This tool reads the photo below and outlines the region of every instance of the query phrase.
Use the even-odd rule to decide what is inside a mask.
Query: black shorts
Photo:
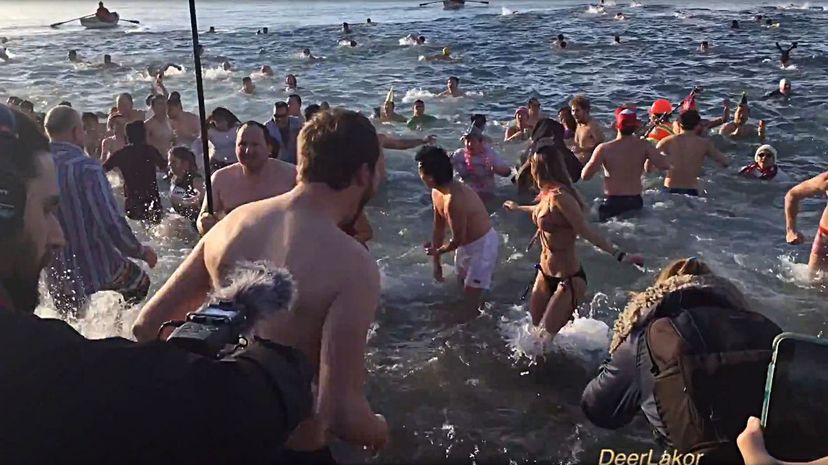
[[[327,447],[313,451],[297,451],[284,449],[276,463],[283,465],[336,465],[336,463],[329,448]]]
[[[598,208],[599,220],[603,222],[611,218],[629,211],[639,210],[643,208],[643,200],[641,195],[633,195],[629,196],[607,196]]]
[[[663,188],[663,192],[674,194],[686,195],[691,196],[700,196],[698,189],[676,188],[668,188]]]

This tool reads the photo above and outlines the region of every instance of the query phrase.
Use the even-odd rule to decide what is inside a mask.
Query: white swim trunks
[[[455,255],[455,266],[458,276],[464,283],[465,287],[490,290],[494,270],[497,262],[499,246],[499,237],[494,229],[490,229],[485,235],[473,242],[457,249]]]

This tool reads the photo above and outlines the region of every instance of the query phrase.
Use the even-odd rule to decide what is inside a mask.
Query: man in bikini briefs
[[[455,265],[458,277],[464,285],[464,293],[469,303],[478,306],[483,291],[490,289],[494,270],[497,262],[499,243],[498,235],[491,225],[488,212],[479,196],[471,187],[454,179],[451,160],[441,147],[426,146],[419,150],[415,158],[418,163],[419,174],[425,185],[431,189],[434,212],[434,219],[432,241],[425,244],[427,254],[433,258],[435,280],[439,282],[443,281],[441,256],[455,250]],[[453,237],[449,243],[443,244],[447,224],[451,229]]]
[[[635,131],[641,126],[634,109],[620,107],[616,111],[616,127],[618,131],[616,139],[598,145],[582,172],[582,179],[589,180],[603,167],[604,175],[604,189],[605,197],[598,210],[599,218],[602,222],[626,212],[643,209],[643,200],[641,194],[643,190],[642,181],[645,165],[648,160],[656,167],[666,172],[670,167],[664,154],[660,153],[652,144],[635,136]]]
[[[796,221],[799,210],[799,204],[802,199],[819,195],[828,195],[828,172],[824,172],[819,175],[803,182],[792,188],[785,196],[786,236],[787,244],[801,244],[804,240],[803,235],[798,231]],[[822,214],[817,232],[814,239],[809,261],[809,268],[813,276],[818,272],[822,272],[828,269],[828,205]]]

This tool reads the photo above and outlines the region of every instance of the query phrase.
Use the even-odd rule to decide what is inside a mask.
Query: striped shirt
[[[81,147],[66,142],[53,142],[51,146],[60,190],[60,200],[57,215],[65,235],[66,245],[62,251],[58,252],[47,274],[47,280],[50,290],[68,296],[84,297],[95,293],[111,282],[115,274],[124,264],[125,257],[142,258],[143,247],[133,233],[117,203],[111,186],[100,163],[86,155]]]

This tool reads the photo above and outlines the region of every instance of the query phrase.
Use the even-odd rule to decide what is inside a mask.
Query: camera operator
[[[119,338],[87,340],[64,321],[40,318],[32,314],[38,303],[38,275],[65,240],[55,213],[60,195],[48,142],[29,119],[0,104],[0,413],[0,464],[39,463],[136,463],[157,464],[274,463],[288,434],[310,413],[312,404],[310,385],[313,370],[300,352],[274,343],[258,340],[236,356],[219,361],[189,353],[172,344],[159,341],[141,344]]]

